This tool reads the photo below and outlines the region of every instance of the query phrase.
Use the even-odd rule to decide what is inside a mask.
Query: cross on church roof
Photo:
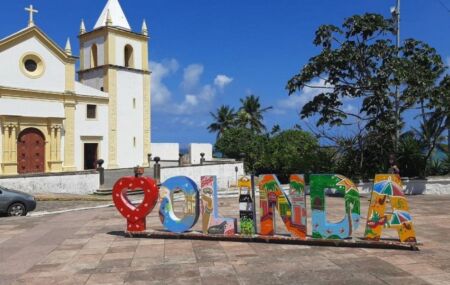
[[[34,10],[33,7],[33,5],[31,5],[27,8],[24,9],[29,12],[29,18],[28,25],[29,27],[34,26],[33,14],[36,13],[38,13],[38,10]]]

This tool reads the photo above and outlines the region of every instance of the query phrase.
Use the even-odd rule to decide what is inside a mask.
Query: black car
[[[9,216],[25,216],[29,211],[33,211],[36,207],[36,202],[35,198],[31,195],[18,191],[5,188],[0,185],[0,213],[6,214]]]

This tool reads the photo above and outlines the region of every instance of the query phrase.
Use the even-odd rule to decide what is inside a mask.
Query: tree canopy
[[[221,107],[217,109],[217,114],[215,114],[211,112],[210,113],[214,120],[214,122],[210,124],[207,128],[209,132],[217,132],[217,138],[218,138],[223,134],[225,130],[232,128],[236,123],[236,114],[234,110],[234,108],[230,108],[229,106],[223,105]]]
[[[263,122],[263,114],[272,108],[271,106],[262,108],[259,101],[259,97],[251,95],[244,98],[245,99],[240,99],[241,106],[238,112],[238,123],[240,127],[248,128],[249,129],[256,133],[261,133],[266,130],[266,128]]]
[[[415,107],[420,103],[430,111],[437,107],[433,105],[440,92],[437,82],[441,77],[445,69],[441,56],[435,50],[425,43],[412,39],[405,40],[402,46],[398,49],[393,41],[395,26],[392,19],[385,19],[382,15],[374,14],[354,15],[345,20],[341,27],[330,25],[323,25],[316,31],[314,44],[323,48],[319,54],[311,58],[298,74],[294,76],[288,81],[287,88],[290,94],[300,91],[305,87],[318,88],[323,91],[301,109],[301,117],[305,118],[318,114],[319,118],[317,122],[318,126],[327,124],[331,126],[352,124],[356,121],[363,124],[367,131],[375,130],[387,135],[394,137],[395,132],[402,127],[402,121],[401,114],[406,110]],[[353,100],[359,106],[353,113],[345,108],[346,104]],[[325,86],[311,86],[312,81],[320,78],[325,82]],[[400,98],[396,99],[396,86],[401,87]],[[395,113],[398,107],[399,113]]]

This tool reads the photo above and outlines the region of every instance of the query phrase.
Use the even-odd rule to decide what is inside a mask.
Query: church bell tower
[[[80,69],[78,73],[81,83],[108,93],[109,98],[108,113],[108,141],[106,147],[108,147],[108,157],[104,158],[107,168],[124,168],[139,165],[148,166],[147,156],[150,152],[150,74],[148,62],[148,42],[149,38],[146,24],[144,19],[141,32],[133,32],[118,0],[109,0],[92,30],[87,32],[84,21],[81,22],[79,38],[80,44]]]

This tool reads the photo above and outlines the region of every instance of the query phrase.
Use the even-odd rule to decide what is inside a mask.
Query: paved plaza
[[[113,207],[33,217],[0,218],[0,284],[409,284],[450,284],[450,196],[408,196],[419,242],[423,243],[419,251],[413,251],[303,246],[289,245],[208,241],[136,239],[124,237],[120,232],[125,228],[126,222]],[[327,197],[330,221],[338,221],[343,215],[343,199]],[[237,216],[238,203],[236,198],[220,199],[220,212],[226,216]],[[161,229],[156,207],[147,220],[147,227],[155,229]],[[362,197],[362,221],[364,224],[368,204],[367,197]],[[359,237],[363,235],[364,225],[353,235]],[[282,222],[277,220],[278,232],[284,232]],[[388,230],[386,236],[396,237],[396,232]],[[201,218],[195,228],[201,226]],[[309,220],[309,233],[311,224]]]

